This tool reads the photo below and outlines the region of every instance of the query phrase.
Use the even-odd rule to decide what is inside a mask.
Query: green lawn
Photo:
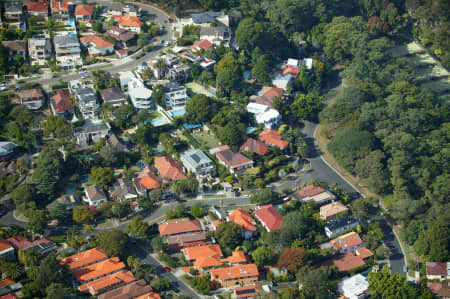
[[[191,82],[184,85],[194,93],[197,94],[203,94],[209,97],[215,97],[215,96],[206,90],[203,86],[199,84],[194,82]]]
[[[199,144],[206,147],[207,148],[214,148],[219,146],[219,142],[216,138],[212,132],[211,133],[207,132],[200,132],[196,133],[192,133],[191,135],[196,139]]]

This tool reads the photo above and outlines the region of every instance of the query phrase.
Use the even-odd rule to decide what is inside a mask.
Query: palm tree
[[[154,66],[158,69],[158,75],[159,79],[164,72],[165,74],[165,70],[167,66],[167,65],[164,59],[162,58],[161,58],[157,60]]]
[[[3,273],[5,277],[10,279],[15,280],[22,276],[23,272],[23,269],[20,264],[16,263],[8,263],[4,272]]]

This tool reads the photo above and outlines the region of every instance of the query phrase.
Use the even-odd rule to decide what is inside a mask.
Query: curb
[[[360,190],[354,186],[351,182],[344,177],[331,165],[324,159],[322,153],[319,158],[331,169],[342,179],[347,183],[355,190],[359,193],[362,198],[365,198],[364,194],[360,192]],[[313,136],[314,140],[314,143],[317,147],[316,136],[318,126],[316,125]]]

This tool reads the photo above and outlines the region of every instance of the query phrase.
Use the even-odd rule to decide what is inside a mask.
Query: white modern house
[[[133,105],[137,110],[144,109],[153,109],[154,105],[153,104],[152,94],[152,90],[146,87],[142,79],[137,73],[128,71],[120,73],[120,83],[122,89],[128,89],[128,94]]]
[[[99,123],[88,123],[82,127],[76,128],[74,132],[74,136],[76,140],[78,145],[82,146],[86,146],[91,143],[97,143],[101,138],[105,138],[110,132],[111,127],[108,122],[101,122]]]
[[[343,280],[338,283],[338,290],[341,295],[346,297],[350,299],[359,299],[366,298],[368,294],[369,283],[365,277],[360,274],[358,274]]]
[[[190,97],[188,96],[186,87],[182,86],[177,85],[179,84],[167,84],[165,87],[165,94],[164,92],[166,106],[171,107],[176,107],[185,106]]]
[[[103,203],[107,201],[106,195],[105,194],[101,187],[97,185],[93,185],[89,186],[85,186],[85,197],[83,197],[83,201],[87,202],[90,206],[93,206],[98,207]]]
[[[77,100],[79,109],[82,114],[84,119],[95,119],[100,110],[100,106],[97,99],[97,95],[94,89],[89,87],[84,88],[80,88],[75,91],[75,96]]]
[[[215,166],[210,158],[202,151],[198,149],[194,149],[185,152],[180,155],[181,162],[182,162],[184,167],[189,171],[197,175],[206,175],[210,174],[215,171]]]
[[[81,53],[80,44],[76,35],[69,34],[62,36],[54,36],[53,40],[54,44],[54,47],[56,55],[56,60],[60,66],[64,70],[70,70],[74,69],[78,65],[82,65]]]
[[[50,39],[49,39],[45,37],[34,37],[29,39],[28,40],[28,51],[32,66],[33,65],[43,65],[48,62],[46,61],[51,58],[52,51],[51,50],[51,44]]]
[[[280,114],[277,110],[271,108],[265,105],[260,104],[256,103],[249,103],[247,106],[247,111],[250,113],[254,114],[256,122],[259,124],[264,124],[264,128],[269,129],[277,128],[282,122],[282,118]]]

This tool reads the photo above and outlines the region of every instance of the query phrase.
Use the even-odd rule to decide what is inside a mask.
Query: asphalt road
[[[154,46],[151,52],[146,52],[144,56],[136,60],[133,58],[127,58],[102,69],[112,74],[133,69],[137,67],[144,62],[151,60],[155,57],[165,48],[159,44]],[[151,6],[140,3],[133,3],[140,7],[143,12],[147,15],[149,20],[164,26],[166,28],[162,31],[162,35],[158,37],[158,40],[168,41],[172,41],[172,32],[168,29],[172,26],[169,22],[169,16],[163,12]],[[44,86],[56,84],[61,79],[67,82],[73,80],[81,79],[81,75],[77,72],[70,72],[72,73],[63,74],[56,78],[43,78],[32,82],[37,82]],[[95,3],[107,7],[111,5],[113,1],[96,0]]]
[[[170,272],[166,272],[163,267],[159,262],[159,261],[152,257],[146,248],[146,246],[141,244],[132,244],[134,245],[129,247],[130,254],[136,256],[140,258],[142,263],[154,266],[156,275],[161,278],[163,277],[168,279],[171,285],[171,289],[180,294],[193,298],[200,298],[198,295],[187,286],[186,286],[184,282],[178,279],[174,274]]]
[[[311,150],[311,157],[308,159],[311,164],[311,169],[307,174],[320,181],[326,182],[330,184],[336,182],[351,196],[352,200],[362,199],[362,197],[358,190],[356,189],[339,175],[321,159],[321,155],[315,141],[314,134],[317,125],[311,122],[306,121],[303,129],[302,130],[304,137]],[[400,245],[392,230],[392,227],[389,225],[384,217],[380,217],[384,234],[384,238],[383,240],[390,249],[392,254],[390,258],[391,272],[400,274],[406,277],[406,273],[403,270],[405,265],[404,258]]]

